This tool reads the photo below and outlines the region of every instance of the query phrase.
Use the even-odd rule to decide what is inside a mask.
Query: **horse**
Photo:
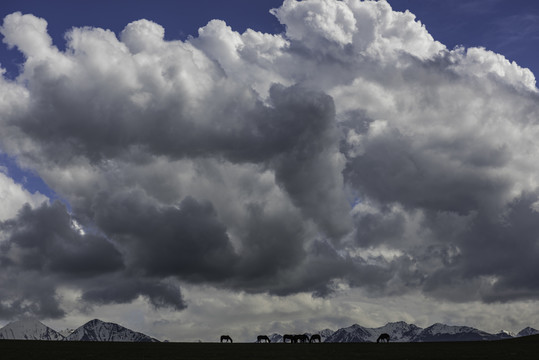
[[[290,343],[296,342],[294,340],[294,335],[286,334],[284,335],[283,336],[283,343],[287,343],[287,341],[288,339]]]
[[[223,335],[220,337],[220,341],[221,343],[226,342],[228,342],[233,343],[233,342],[232,338],[228,335]]]
[[[258,336],[257,337],[257,343],[261,343],[263,342],[267,343],[271,343],[271,341],[267,335],[260,335]]]
[[[378,338],[376,342],[379,343],[381,341],[389,342],[390,338],[389,334],[386,333],[382,333]]]
[[[300,335],[294,335],[293,337],[294,343],[304,343],[309,342],[309,338],[308,335],[302,334],[298,334]]]
[[[309,342],[312,343],[316,341],[321,342],[321,336],[318,334],[313,334],[310,339]]]

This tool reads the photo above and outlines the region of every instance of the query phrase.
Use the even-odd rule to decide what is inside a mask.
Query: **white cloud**
[[[4,36],[3,42],[7,44],[11,48],[17,46],[28,57],[41,57],[50,51],[52,44],[52,39],[47,33],[47,22],[43,19],[28,15],[23,15],[19,11],[5,17],[2,29]]]
[[[327,40],[342,46],[352,43],[354,31],[356,27],[356,21],[351,10],[345,3],[333,1],[299,2],[286,0],[280,8],[271,11],[282,23],[286,25],[287,35],[290,39],[297,41],[304,41],[310,44],[318,46],[321,40]]]
[[[39,206],[43,202],[48,202],[49,200],[46,196],[38,192],[32,193],[25,189],[22,185],[15,182],[5,173],[0,171],[0,201],[2,205],[0,208],[0,222],[14,217],[24,204],[30,204],[30,206],[35,207]]]
[[[393,12],[389,4],[385,1],[360,1],[356,0],[342,1],[333,1],[329,0],[306,2],[298,2],[294,0],[286,0],[281,8],[273,10],[273,14],[286,26],[286,34],[291,40],[316,52],[331,56],[337,56],[348,61],[352,61],[351,56],[355,58],[365,56],[384,62],[390,60],[395,61],[403,53],[412,55],[421,59],[427,59],[437,55],[446,48],[441,43],[436,42],[421,23],[415,21],[415,16],[409,12]]]
[[[165,31],[163,27],[153,22],[143,19],[128,24],[121,33],[120,36],[121,41],[128,47],[132,54],[136,54],[140,52],[147,52],[158,51],[160,47],[164,45],[164,39]]]
[[[518,88],[523,88],[530,91],[537,92],[535,77],[529,69],[520,67],[517,63],[508,61],[504,56],[485,49],[475,47],[466,49],[459,47],[452,51],[453,60],[455,64],[454,68],[456,72],[465,75],[482,78],[486,76],[493,75],[499,78],[503,81]]]

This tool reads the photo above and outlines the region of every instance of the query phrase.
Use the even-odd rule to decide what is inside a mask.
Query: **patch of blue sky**
[[[43,181],[41,177],[32,170],[21,168],[17,163],[16,159],[13,157],[0,151],[0,170],[5,173],[18,184],[31,193],[40,193],[46,196],[52,201],[58,200],[65,204],[70,212],[71,208],[67,200],[61,197]]]

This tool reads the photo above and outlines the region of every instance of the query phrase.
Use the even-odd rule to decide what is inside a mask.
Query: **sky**
[[[114,322],[165,341],[215,341],[225,332],[238,341],[252,341],[258,333],[313,332],[328,328],[335,330],[357,323],[371,328],[402,320],[425,328],[437,322],[471,326],[494,333],[502,329],[517,332],[527,326],[539,328],[539,191],[538,176],[539,93],[536,85],[539,5],[534,2],[485,0],[440,2],[435,0],[345,1],[323,0],[237,1],[150,1],[80,2],[2,1],[1,10],[0,144],[0,326],[20,318],[35,317],[55,329],[75,328],[94,318]]]

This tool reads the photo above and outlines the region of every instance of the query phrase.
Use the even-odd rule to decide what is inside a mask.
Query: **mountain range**
[[[470,341],[497,340],[530,335],[539,334],[538,330],[528,327],[524,329],[515,335],[505,331],[501,331],[497,334],[491,334],[471,327],[463,326],[453,326],[437,323],[425,328],[421,328],[415,325],[401,321],[397,322],[389,323],[384,326],[376,328],[368,328],[355,324],[351,326],[334,331],[328,329],[318,332],[321,336],[323,342],[343,343],[358,342],[375,342],[381,334],[386,333],[390,335],[390,342],[425,342],[448,341]],[[274,334],[270,336],[271,342],[282,342],[282,334]]]
[[[515,337],[506,331],[502,331],[497,334],[491,334],[481,330],[466,326],[453,326],[437,323],[425,328],[421,328],[415,325],[401,321],[397,322],[389,323],[384,326],[376,328],[366,328],[356,324],[346,328],[339,329],[326,338],[325,342],[375,342],[382,333],[386,333],[390,335],[390,341],[395,342],[434,342],[457,341],[470,341],[499,340]],[[521,336],[539,334],[538,330],[531,328],[525,328],[516,336]]]
[[[415,325],[401,321],[387,324],[377,328],[367,328],[357,324],[335,331],[328,329],[317,332],[321,337],[322,342],[342,343],[347,342],[375,342],[380,334],[385,333],[390,335],[391,342],[422,342],[445,341],[469,341],[498,340],[539,334],[538,330],[528,326],[515,335],[506,331],[501,331],[495,335],[468,326],[453,326],[437,323],[425,328],[421,328]],[[0,339],[45,340],[77,341],[130,342],[158,342],[158,340],[144,334],[126,328],[117,324],[96,319],[90,321],[76,329],[58,332],[48,327],[35,319],[27,319],[10,323],[0,329]],[[282,342],[283,335],[274,333],[270,337],[272,343]]]
[[[63,332],[58,332],[48,327],[35,319],[27,319],[13,322],[0,329],[0,339],[45,340],[84,341],[144,342],[157,342],[159,341],[139,332],[136,332],[114,323],[106,322],[96,319],[90,321],[75,330]]]
[[[0,339],[10,339],[33,340],[64,340],[64,336],[38,321],[34,319],[26,319],[11,323],[0,329]]]

